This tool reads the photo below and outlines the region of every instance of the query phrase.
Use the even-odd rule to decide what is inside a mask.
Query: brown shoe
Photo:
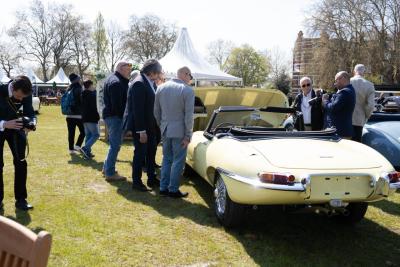
[[[110,176],[106,176],[105,179],[105,180],[109,182],[118,181],[125,181],[128,179],[125,177],[121,176],[117,173],[113,174],[115,175]]]

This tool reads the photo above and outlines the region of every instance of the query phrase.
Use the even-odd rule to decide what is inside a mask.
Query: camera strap
[[[26,142],[27,152],[25,156],[24,154],[24,158],[20,159],[19,160],[18,149],[17,142],[17,138],[16,134],[18,134],[19,133],[15,133],[14,138],[14,144],[15,154],[17,158],[17,160],[23,161],[27,160],[26,159],[29,155],[29,145],[27,135],[25,132],[26,138]],[[10,106],[16,114],[17,118],[19,117],[18,110],[14,103],[12,102],[10,97],[7,97],[7,100]]]
[[[10,106],[13,110],[15,113],[18,119],[18,110],[14,103],[12,102],[10,97],[7,97],[7,100]]]

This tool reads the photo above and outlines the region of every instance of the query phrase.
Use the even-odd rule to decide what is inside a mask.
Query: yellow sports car
[[[224,106],[214,111],[205,130],[194,132],[188,151],[186,163],[210,184],[214,187],[215,203],[215,214],[223,226],[230,227],[241,225],[246,208],[256,205],[291,205],[319,213],[325,213],[347,223],[357,222],[363,218],[368,207],[368,202],[381,200],[394,193],[396,188],[400,188],[400,173],[395,171],[392,165],[383,156],[373,149],[363,144],[343,139],[336,135],[335,130],[315,131],[298,131],[282,126],[289,113],[301,120],[301,114],[297,114],[293,109],[285,107],[269,107],[262,109],[243,106]]]

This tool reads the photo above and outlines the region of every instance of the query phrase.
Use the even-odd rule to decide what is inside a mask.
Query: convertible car
[[[388,160],[375,150],[365,145],[338,137],[334,130],[316,131],[295,131],[282,127],[289,113],[296,119],[296,111],[286,107],[270,107],[261,109],[243,106],[223,106],[214,111],[205,130],[194,132],[188,151],[186,163],[214,188],[216,217],[225,227],[233,227],[241,224],[245,216],[246,208],[256,205],[287,205],[333,216],[346,223],[354,223],[363,219],[368,207],[368,202],[376,201],[389,197],[400,185],[400,173],[395,170]]]

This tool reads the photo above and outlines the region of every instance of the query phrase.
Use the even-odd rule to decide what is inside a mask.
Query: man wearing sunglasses
[[[315,131],[322,130],[323,126],[323,111],[321,103],[321,98],[317,98],[317,94],[312,87],[312,80],[308,77],[303,77],[300,81],[301,92],[297,95],[292,105],[296,110],[303,113],[304,127],[306,131]],[[299,131],[299,126],[297,121],[295,126]],[[310,100],[316,98],[316,100],[309,103]]]

